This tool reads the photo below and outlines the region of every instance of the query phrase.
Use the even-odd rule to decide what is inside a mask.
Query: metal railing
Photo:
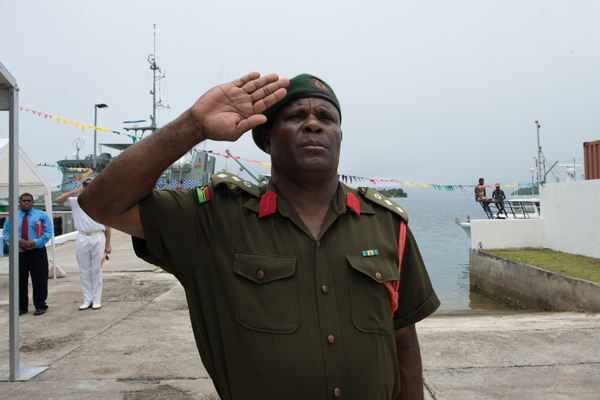
[[[538,201],[533,201],[530,199],[518,200],[520,199],[514,199],[512,200],[505,200],[502,202],[479,202],[483,209],[488,219],[521,219],[540,218],[540,206]],[[495,215],[490,206],[494,205],[497,211]]]

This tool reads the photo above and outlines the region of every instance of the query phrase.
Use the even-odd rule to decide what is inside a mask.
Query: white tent
[[[50,185],[46,179],[36,166],[30,159],[23,149],[19,145],[19,161],[18,165],[19,177],[19,194],[28,192],[35,196],[44,196],[44,201],[47,213],[53,224],[51,188]],[[9,196],[9,139],[4,139],[0,138],[0,196]],[[54,233],[51,240],[52,246],[52,263],[54,271],[54,276],[56,276],[54,258]]]

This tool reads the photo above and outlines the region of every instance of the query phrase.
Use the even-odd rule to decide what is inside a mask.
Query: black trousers
[[[47,309],[46,301],[48,293],[48,270],[49,266],[46,247],[42,248],[37,248],[19,253],[19,309],[24,311],[28,310],[28,283],[29,275],[31,275],[33,294],[33,301],[35,308]]]

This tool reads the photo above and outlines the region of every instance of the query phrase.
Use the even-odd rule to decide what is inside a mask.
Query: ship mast
[[[141,131],[140,140],[146,131],[150,131],[151,134],[158,129],[156,122],[156,111],[158,107],[169,108],[169,106],[164,106],[159,98],[157,102],[157,95],[156,82],[161,79],[165,78],[166,74],[165,72],[161,77],[156,74],[161,72],[161,68],[157,65],[155,56],[156,54],[156,24],[154,24],[154,42],[153,53],[148,56],[148,61],[150,65],[150,69],[153,73],[153,86],[150,92],[152,95],[152,115],[149,116],[151,121],[150,126],[125,128],[128,131],[134,131],[137,138],[138,136],[138,131]],[[130,123],[134,121],[126,121]]]

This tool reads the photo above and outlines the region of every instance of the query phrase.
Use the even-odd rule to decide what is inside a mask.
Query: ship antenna
[[[156,82],[166,77],[166,72],[157,77],[157,71],[162,72],[160,68],[156,63],[156,24],[153,24],[154,31],[153,36],[153,53],[148,56],[148,61],[150,65],[150,69],[153,73],[153,86],[150,92],[152,95],[152,114],[150,117],[151,122],[149,126],[145,127],[141,127],[125,128],[125,130],[133,130],[137,136],[137,132],[141,131],[140,139],[143,138],[144,133],[148,130],[152,133],[158,129],[156,122],[156,111],[158,107],[166,108],[170,108],[169,105],[164,106],[161,100],[156,99],[157,95]]]

